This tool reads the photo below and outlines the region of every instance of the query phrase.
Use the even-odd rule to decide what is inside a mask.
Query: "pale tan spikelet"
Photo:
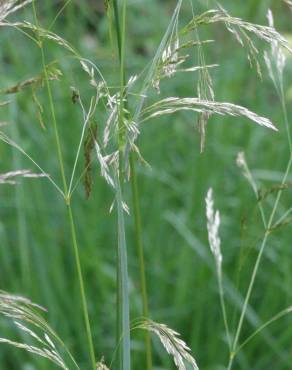
[[[70,43],[63,38],[56,34],[48,30],[41,27],[35,25],[27,21],[23,22],[8,22],[2,21],[1,17],[0,19],[0,26],[4,27],[4,26],[20,28],[31,31],[38,35],[40,38],[44,38],[52,41],[61,46],[71,53],[76,57],[79,59],[79,56]]]
[[[0,89],[0,94],[15,94],[27,88],[32,88],[41,87],[44,85],[45,77],[44,73],[42,73],[35,76],[20,82],[16,83],[15,85]],[[48,65],[47,64],[46,69],[48,80],[52,81],[55,80],[59,80],[60,76],[62,76],[62,72],[57,68],[55,67],[55,63],[52,63]]]
[[[104,360],[103,356],[102,358],[96,365],[96,370],[109,370],[109,369],[106,365],[104,361]]]
[[[271,49],[269,53],[265,51],[264,56],[264,58],[268,71],[270,77],[276,86],[277,86],[277,80],[281,79],[283,74],[284,69],[286,64],[286,57],[279,42],[275,40],[271,44]],[[274,25],[274,21],[272,12],[269,8],[267,15],[267,18],[270,26],[273,27]]]
[[[179,334],[175,331],[169,328],[164,324],[157,323],[151,320],[145,320],[138,324],[137,324],[136,328],[144,329],[156,334],[162,344],[166,350],[173,358],[174,362],[176,366],[179,370],[185,370],[191,368],[194,370],[200,370],[195,360],[190,353],[190,349],[182,339],[181,339]],[[188,367],[185,365],[188,364]]]
[[[207,195],[205,199],[206,203],[206,212],[207,224],[208,236],[210,248],[214,256],[216,263],[217,268],[217,272],[221,275],[221,267],[223,258],[221,251],[221,241],[219,235],[220,217],[219,210],[215,211],[214,208],[213,190],[210,188],[207,193]]]
[[[34,173],[29,170],[14,170],[16,171],[11,171],[6,173],[0,174],[0,184],[7,184],[14,185],[18,183],[14,180],[15,177],[34,178],[48,177],[50,175],[43,173]]]
[[[6,18],[11,14],[22,8],[28,4],[32,2],[32,0],[21,1],[17,0],[0,0],[0,21],[2,21]]]
[[[196,27],[201,24],[207,24],[219,22],[224,22],[226,25],[238,27],[239,30],[248,32],[269,43],[276,41],[291,52],[292,52],[288,42],[281,34],[277,32],[273,26],[265,26],[251,23],[243,20],[239,18],[230,16],[224,8],[220,6],[220,8],[216,9],[210,10],[194,18],[187,27]],[[240,33],[236,35],[240,37]]]
[[[284,1],[290,8],[292,11],[292,0],[284,0]]]
[[[144,109],[142,113],[142,122],[152,118],[174,113],[180,111],[191,111],[199,113],[203,113],[223,115],[239,117],[244,117],[256,123],[261,126],[264,126],[273,130],[277,131],[277,129],[269,119],[258,115],[244,107],[230,103],[201,100],[197,98],[168,97],[170,98],[163,99]]]
[[[229,14],[222,6],[218,5],[219,9],[212,9],[194,17],[190,23],[184,28],[183,33],[187,33],[191,30],[198,27],[200,25],[222,22],[226,27],[226,28],[246,50],[248,59],[251,65],[255,64],[259,76],[261,77],[261,71],[260,64],[258,60],[258,56],[259,52],[251,37],[248,35],[253,35],[259,39],[271,44],[276,43],[287,49],[292,54],[292,50],[287,40],[279,33],[275,30],[274,25],[266,26],[250,23],[239,18],[230,16]]]
[[[253,177],[247,164],[244,152],[239,152],[237,155],[236,163],[238,167],[242,170],[242,173],[247,180],[248,181],[257,197],[258,195],[258,193],[257,186]]]
[[[63,370],[80,370],[76,362],[62,341],[50,327],[39,313],[39,310],[46,311],[43,307],[33,303],[28,299],[23,297],[12,295],[2,291],[0,291],[0,315],[12,320],[15,324],[17,329],[21,331],[24,335],[21,337],[29,336],[30,340],[29,343],[15,341],[8,338],[0,337],[0,343],[8,344],[14,347],[47,359]],[[64,350],[66,355],[67,360],[64,360],[63,355]],[[70,365],[66,364],[69,360]]]

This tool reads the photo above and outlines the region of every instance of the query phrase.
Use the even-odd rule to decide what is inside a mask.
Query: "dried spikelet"
[[[96,370],[109,370],[109,368],[105,365],[104,360],[104,358],[102,358],[101,361],[99,361],[96,365]]]
[[[220,277],[221,275],[222,258],[221,247],[220,248],[221,243],[219,235],[220,215],[218,210],[214,211],[214,207],[213,192],[212,188],[210,188],[207,193],[207,195],[205,199],[206,203],[206,210],[207,224],[208,236],[210,248],[214,256],[216,262],[217,272]]]
[[[270,195],[287,189],[291,189],[292,188],[292,184],[291,182],[287,182],[285,183],[274,185],[267,189],[259,189],[258,196],[258,201],[261,201],[265,199]]]
[[[33,178],[48,177],[49,175],[42,173],[34,173],[29,170],[15,170],[17,171],[12,171],[2,174],[0,174],[0,184],[7,184],[14,185],[18,183],[12,179],[16,177]]]
[[[292,0],[284,0],[284,1],[290,8],[292,11]]]
[[[264,126],[277,131],[276,127],[273,124],[268,118],[262,117],[244,107],[230,103],[201,100],[197,98],[189,98],[171,97],[169,98],[163,99],[144,109],[142,113],[142,121],[140,122],[146,121],[152,118],[174,113],[180,111],[191,111],[199,113],[215,114],[239,117],[245,117],[261,126]]]
[[[219,22],[223,22],[230,26],[235,26],[242,30],[252,33],[260,39],[269,43],[277,42],[285,48],[291,52],[288,41],[279,33],[275,29],[273,26],[265,26],[251,23],[243,20],[239,18],[230,16],[225,9],[220,6],[220,8],[215,10],[210,10],[196,17],[191,21],[187,27],[196,27],[201,24],[207,24]]]
[[[95,150],[98,161],[100,165],[101,175],[106,181],[110,186],[115,187],[115,185],[112,177],[110,173],[110,168],[112,164],[114,168],[115,166],[118,161],[118,151],[116,151],[108,155],[103,156],[102,153],[101,148],[97,141],[95,140],[94,142]]]
[[[199,100],[210,101],[215,101],[215,94],[213,88],[213,82],[208,69],[205,63],[204,55],[200,46],[199,51],[199,60],[202,67],[199,73],[199,78],[197,86],[197,92]],[[206,126],[211,114],[207,112],[203,112],[199,114],[198,123],[197,121],[200,137],[200,150],[201,154],[204,150],[205,144],[205,136],[206,136],[205,132]]]
[[[31,302],[30,300],[19,296],[14,296],[1,291],[0,294],[0,314],[7,318],[11,319],[22,333],[29,336],[29,343],[19,342],[1,337],[0,339],[0,343],[8,344],[16,348],[22,349],[29,353],[31,353],[47,359],[64,370],[72,369],[72,365],[76,370],[80,370],[77,364],[72,356],[61,340],[49,326],[39,313],[39,310],[46,311],[44,308]],[[60,347],[70,360],[70,365],[69,367],[64,359],[63,354],[59,351],[58,347]]]
[[[97,137],[97,125],[96,123],[92,123],[88,128],[87,130],[87,134],[84,141],[84,166],[85,170],[84,181],[84,186],[87,199],[89,198],[92,188],[92,152],[95,146],[95,142]]]
[[[71,53],[76,57],[79,58],[78,54],[70,44],[65,39],[50,31],[26,21],[24,22],[6,22],[1,20],[1,17],[0,19],[0,26],[5,26],[17,28],[23,28],[23,29],[32,31],[32,32],[37,34],[40,38],[42,38],[53,41],[54,42],[61,46]]]
[[[185,370],[190,367],[194,370],[199,370],[195,360],[190,353],[190,349],[182,339],[180,338],[178,333],[173,330],[169,328],[164,324],[160,324],[150,320],[145,320],[135,326],[137,328],[147,330],[156,334],[169,355],[173,356],[174,362],[176,366],[179,370]],[[189,367],[186,367],[186,362]]]
[[[17,150],[29,159],[38,169],[52,184],[56,189],[58,192],[64,196],[64,194],[62,190],[51,177],[51,176],[46,173],[42,168],[26,151],[19,145],[15,142],[8,136],[2,131],[0,131],[0,140],[9,145]]]
[[[255,63],[259,74],[261,75],[260,66],[257,60],[258,49],[256,47],[253,41],[249,36],[248,33],[252,34],[262,40],[271,44],[276,42],[283,47],[292,52],[288,42],[282,35],[277,32],[273,26],[264,26],[247,22],[239,18],[230,16],[226,10],[219,5],[219,9],[213,9],[193,18],[191,22],[184,28],[184,33],[186,33],[200,25],[222,22],[224,23],[228,31],[232,33],[241,46],[246,47],[248,58],[251,64]]]
[[[244,152],[239,152],[237,155],[236,163],[239,168],[241,169],[243,174],[246,178],[248,182],[251,186],[257,198],[258,198],[258,193],[257,186],[253,177],[247,164]]]
[[[269,53],[265,51],[264,55],[264,59],[269,73],[269,75],[277,89],[279,78],[280,80],[280,84],[282,79],[284,68],[285,68],[286,60],[285,54],[283,52],[281,44],[276,40],[274,40],[271,44],[271,49]],[[274,25],[273,15],[271,10],[269,8],[267,15],[267,17],[270,27],[273,27]]]
[[[10,101],[3,101],[5,102],[0,102],[0,107],[6,106],[6,105],[10,104]]]
[[[201,65],[185,68],[181,66],[184,63],[189,59],[189,54],[180,55],[181,51],[192,46],[196,46],[200,47],[202,44],[211,42],[213,40],[207,40],[202,42],[198,41],[193,41],[187,42],[181,45],[179,44],[179,40],[178,38],[173,41],[171,41],[163,51],[159,62],[156,68],[156,72],[152,81],[152,84],[158,93],[160,93],[160,82],[165,78],[169,78],[173,76],[177,73],[185,72],[195,72],[211,68],[217,67],[217,64],[207,65]]]
[[[14,94],[20,92],[25,89],[29,87],[35,88],[44,86],[43,85],[46,77],[45,78],[44,72],[33,77],[20,82],[12,86],[6,88],[0,89],[0,94]],[[46,66],[46,68],[47,76],[50,81],[57,80],[59,80],[60,76],[62,76],[62,72],[57,68],[55,67],[55,63],[52,63]]]
[[[17,0],[0,0],[0,22],[2,21],[11,14],[22,8],[28,4],[32,2],[32,0],[21,1]]]

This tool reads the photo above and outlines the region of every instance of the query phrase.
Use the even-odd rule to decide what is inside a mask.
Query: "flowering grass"
[[[278,276],[268,290],[269,309],[253,309],[252,302],[257,281],[265,279],[265,272],[272,270],[277,277],[279,253],[267,251],[267,244],[289,239],[284,234],[290,220],[289,189],[291,158],[291,140],[283,74],[289,66],[290,44],[274,27],[272,12],[267,13],[269,25],[258,25],[233,16],[219,5],[213,10],[200,9],[192,2],[176,1],[156,44],[156,50],[144,51],[143,62],[134,63],[135,41],[128,40],[134,8],[125,1],[109,3],[101,10],[108,33],[99,32],[111,44],[103,43],[111,56],[98,57],[96,37],[91,30],[94,14],[76,22],[88,5],[72,5],[69,0],[60,8],[33,2],[3,2],[1,25],[3,41],[15,34],[15,41],[2,58],[11,70],[1,88],[3,117],[0,136],[8,166],[1,171],[1,188],[8,192],[8,210],[14,204],[18,212],[4,218],[9,226],[17,223],[16,242],[8,231],[3,234],[3,242],[18,246],[19,253],[3,248],[3,290],[31,297],[50,309],[44,328],[56,327],[69,353],[69,360],[62,357],[48,333],[38,334],[21,322],[15,323],[19,331],[7,327],[1,341],[40,356],[36,360],[17,353],[13,366],[35,366],[46,369],[45,358],[63,369],[79,368],[150,368],[158,362],[164,368],[170,368],[173,360],[178,369],[185,369],[188,362],[194,369],[215,365],[222,368],[247,368],[254,357],[248,350],[257,339],[272,349],[271,354],[264,351],[254,367],[260,369],[272,355],[278,368],[285,368],[290,360],[284,345],[288,332],[277,342],[271,333],[272,328],[289,318],[290,304],[279,304],[289,299],[289,258],[282,261],[286,273],[281,285],[283,292],[277,292]],[[225,88],[220,79],[229,86],[228,67],[214,53],[221,44],[208,29],[211,24],[219,30],[226,28],[235,39],[236,51],[250,62],[240,77],[253,76],[253,88],[261,86],[255,77],[269,75],[275,86],[283,116],[275,116],[266,105],[269,90],[263,88],[262,105],[239,94],[235,90],[224,97]],[[3,293],[4,315],[14,319],[10,311],[34,308],[34,304],[18,295]],[[283,148],[278,166],[286,161],[286,152],[290,153],[286,167],[280,174],[270,167],[272,153],[265,151],[268,142],[272,149]],[[251,195],[246,184],[236,193],[239,177],[221,176],[224,166],[243,173],[252,189]],[[220,300],[218,304],[207,268],[216,273]],[[213,193],[218,198],[224,236],[219,235],[219,213],[213,210]],[[208,255],[206,230],[215,260],[215,268]],[[265,253],[275,268],[261,269]],[[210,185],[214,190],[207,193],[207,228],[204,215],[204,197]],[[37,178],[23,180],[14,190],[15,176]],[[32,313],[28,322],[34,326],[42,319]],[[9,349],[1,352],[3,363],[9,363]],[[235,155],[244,150],[247,155],[239,154],[237,162],[240,168],[235,170]],[[178,327],[188,345],[170,327]],[[161,348],[156,341],[150,342],[151,332],[161,341]],[[32,338],[46,347],[39,348],[29,342]],[[246,63],[236,54],[235,66]],[[30,45],[31,54],[19,46],[25,43]],[[259,153],[250,165],[252,149]],[[220,335],[219,344],[223,349],[218,355],[218,336],[213,335],[215,331]],[[269,169],[253,171],[255,164]],[[207,337],[208,346],[204,348],[202,334]],[[31,60],[29,65],[19,62],[22,58]],[[222,320],[214,319],[216,313],[222,313]],[[68,22],[68,33],[61,23]],[[194,250],[203,262],[196,261]],[[275,301],[275,290],[280,298]],[[256,125],[247,125],[247,119]],[[245,211],[242,204],[250,206]]]

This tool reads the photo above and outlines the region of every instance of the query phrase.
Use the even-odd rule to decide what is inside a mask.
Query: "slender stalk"
[[[65,173],[63,157],[61,145],[54,105],[52,92],[48,76],[45,59],[45,55],[41,38],[38,32],[37,33],[38,42],[41,52],[41,57],[47,91],[49,102],[49,106],[51,114],[57,150],[57,152],[60,169],[64,190],[64,199],[66,203],[68,211],[68,219],[69,221],[73,248],[79,284],[84,319],[89,349],[90,358],[92,367],[92,370],[96,370],[96,363],[92,336],[86,297],[79,253],[79,249],[76,235],[76,231],[72,212],[70,195],[68,192],[68,187]],[[39,25],[35,3],[35,0],[32,1],[34,17],[37,29],[39,29]]]
[[[130,156],[131,183],[133,208],[135,223],[135,232],[137,252],[139,261],[140,281],[141,286],[142,304],[143,316],[148,319],[149,315],[148,300],[147,290],[147,286],[145,270],[144,253],[143,243],[142,236],[142,228],[140,207],[139,200],[139,193],[136,175],[135,167],[135,163],[132,152]],[[146,349],[146,360],[147,370],[152,370],[152,356],[151,337],[149,331],[145,331],[144,337]]]
[[[221,272],[220,272],[218,276],[218,284],[219,290],[220,302],[222,313],[225,331],[226,332],[226,336],[229,349],[230,352],[231,350],[231,345],[232,347],[230,332],[227,318],[226,305],[225,306],[224,292],[223,288]]]
[[[282,195],[282,189],[277,194],[271,213],[266,226],[266,230],[255,264],[244,302],[238,325],[236,331],[231,351],[228,365],[227,370],[231,370],[237,350],[237,346],[243,323],[250,298],[255,282],[256,277],[263,254],[264,250],[265,249],[270,231],[273,225],[274,218]],[[286,183],[292,164],[291,138],[288,117],[285,101],[283,89],[283,85],[281,83],[280,93],[279,95],[281,102],[284,118],[285,128],[286,126],[287,135],[289,150],[289,158],[286,170],[281,183],[282,185]]]
[[[28,241],[27,234],[26,216],[25,211],[21,205],[23,205],[25,199],[25,195],[22,187],[17,186],[15,189],[15,194],[17,214],[17,224],[19,239],[18,243],[20,247],[19,249],[21,262],[21,269],[22,281],[23,285],[28,293],[31,288],[30,263],[30,253]],[[19,152],[13,150],[12,152],[13,156],[14,168],[22,168],[21,162],[21,158]],[[17,125],[11,125],[12,138],[19,142],[19,134]],[[15,104],[13,104],[11,110],[11,114],[16,122],[16,114]]]
[[[142,228],[141,215],[139,201],[139,192],[137,182],[135,166],[135,161],[132,151],[129,156],[131,177],[130,176],[133,207],[135,226],[135,233],[136,245],[139,263],[140,280],[142,301],[143,317],[149,317],[147,289],[146,276],[145,272],[144,251],[142,237]],[[120,69],[121,85],[123,88],[121,91],[121,97],[124,95],[125,75],[124,46],[125,29],[126,19],[126,11],[125,13],[126,0],[123,4],[122,29],[121,29],[118,5],[116,0],[114,0],[113,3],[115,19],[115,25],[120,63]],[[150,333],[146,331],[145,334],[146,362],[147,370],[152,370],[152,357],[151,338]],[[120,134],[124,132],[120,127]]]
[[[126,23],[126,17],[127,1],[123,0],[122,9],[122,26],[120,23],[119,9],[117,0],[113,1],[115,20],[115,25],[117,36],[118,48],[120,64],[120,91],[119,122],[118,144],[119,152],[119,171],[116,181],[116,185],[117,191],[116,196],[118,212],[118,238],[117,261],[117,341],[119,364],[120,370],[130,370],[131,363],[130,340],[129,300],[128,283],[127,256],[127,251],[123,210],[122,204],[123,200],[122,194],[124,174],[123,167],[123,162],[125,142],[125,127],[124,118],[125,104],[124,100],[125,90],[125,45]],[[121,350],[119,345],[121,341]]]
[[[288,307],[272,317],[272,318],[267,321],[256,330],[236,349],[236,353],[238,352],[254,338],[254,337],[268,326],[270,325],[281,318],[291,313],[291,307]]]
[[[89,318],[88,309],[85,291],[84,282],[81,265],[80,259],[79,250],[76,234],[76,230],[72,210],[70,202],[67,206],[69,220],[72,240],[73,249],[74,251],[75,261],[78,277],[79,282],[82,305],[83,312],[86,330],[91,362],[92,366],[92,370],[96,370],[96,362],[93,343],[92,336],[91,327]]]
[[[118,237],[117,260],[118,267],[117,270],[117,280],[118,290],[117,288],[118,308],[118,333],[120,336],[117,343],[118,353],[118,357],[120,361],[119,366],[120,370],[130,370],[131,366],[130,339],[130,330],[129,307],[128,273],[127,252],[124,219],[124,212],[122,204],[122,193],[120,183],[118,179],[116,179],[116,185],[117,191],[116,195],[118,215]],[[120,342],[121,344],[121,351],[120,348]]]

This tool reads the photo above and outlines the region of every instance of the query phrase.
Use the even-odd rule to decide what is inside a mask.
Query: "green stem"
[[[127,251],[122,201],[123,202],[122,192],[124,175],[124,167],[123,163],[125,143],[124,101],[125,91],[125,57],[124,55],[125,49],[126,17],[127,1],[123,0],[122,13],[122,27],[120,24],[119,9],[117,0],[113,1],[115,20],[115,27],[117,35],[118,48],[120,64],[120,94],[119,119],[118,147],[119,149],[119,172],[116,180],[117,194],[116,194],[118,213],[118,238],[117,261],[117,346],[119,349],[119,342],[123,343],[118,351],[119,364],[120,370],[130,370],[131,362],[130,344],[129,301],[128,282],[127,259]]]
[[[124,214],[122,198],[122,193],[120,184],[120,180],[116,177],[116,196],[118,215],[118,237],[117,260],[117,315],[118,313],[117,321],[118,329],[117,333],[118,335],[117,342],[119,365],[120,370],[130,370],[131,366],[130,337],[129,299],[128,278],[127,250],[125,233]],[[121,350],[120,347],[120,342],[121,344]]]
[[[21,264],[21,271],[22,281],[23,285],[27,292],[29,292],[31,288],[30,263],[30,253],[28,240],[27,233],[27,225],[25,207],[23,207],[25,200],[24,188],[16,186],[15,189],[15,195],[17,214],[17,225],[19,238],[18,243],[20,248],[19,248]],[[22,168],[21,157],[19,152],[13,150],[13,159],[14,169]],[[12,138],[17,142],[19,142],[19,133],[17,125],[11,125]],[[15,121],[17,121],[17,111],[13,103],[11,110],[11,114]]]
[[[92,366],[92,370],[96,370],[96,362],[93,343],[92,336],[91,327],[89,318],[88,309],[85,291],[84,282],[81,265],[80,259],[79,250],[76,234],[76,230],[72,210],[70,202],[67,206],[69,220],[73,247],[76,267],[77,271],[79,284],[82,303],[82,306],[84,317],[86,331],[89,348],[91,362]]]
[[[142,237],[142,230],[141,215],[139,201],[139,192],[137,182],[135,166],[135,160],[132,151],[129,156],[131,177],[130,176],[135,225],[135,234],[137,251],[139,262],[140,279],[142,300],[143,317],[149,317],[147,289],[144,256],[144,251]],[[116,0],[113,1],[115,21],[115,25],[117,40],[120,63],[121,91],[121,98],[124,94],[124,88],[126,83],[124,53],[124,43],[126,19],[126,0],[123,4],[122,29],[121,29],[118,5]],[[146,331],[145,336],[146,358],[147,370],[152,370],[152,359],[151,338],[150,333]],[[120,125],[120,135],[124,135],[124,131]],[[123,146],[123,137],[119,142],[119,147]],[[124,112],[120,110],[120,118]],[[122,102],[119,108],[123,107]]]
[[[88,343],[91,362],[92,366],[92,370],[96,370],[96,363],[92,336],[85,291],[80,259],[75,226],[71,206],[70,194],[68,194],[68,187],[65,172],[60,138],[58,130],[56,115],[54,105],[52,92],[48,76],[42,39],[37,31],[38,42],[41,52],[41,57],[47,91],[49,102],[49,106],[51,114],[57,150],[57,152],[60,169],[64,190],[64,198],[67,206],[72,240],[72,244],[75,258],[75,263],[77,271],[80,291],[82,304],[83,313]],[[35,3],[35,0],[32,3],[35,22],[38,31],[39,25]]]
[[[135,223],[135,232],[137,252],[139,261],[140,281],[141,286],[142,304],[143,316],[147,319],[149,315],[147,289],[146,276],[145,271],[144,252],[142,236],[142,228],[140,207],[139,200],[139,193],[136,175],[135,166],[135,162],[133,157],[133,153],[130,153],[130,160],[131,182],[132,194],[133,208]],[[152,370],[152,357],[151,336],[149,331],[145,331],[145,335],[146,357],[147,370]]]
[[[225,331],[228,345],[229,349],[230,352],[231,350],[231,345],[232,347],[231,340],[231,339],[229,327],[227,317],[226,307],[225,303],[223,286],[222,281],[222,275],[221,271],[218,271],[217,276],[218,274],[218,279],[217,277],[218,282],[219,294],[220,298],[220,302],[222,313]]]
[[[288,307],[277,314],[270,319],[262,325],[255,331],[236,349],[236,353],[237,353],[254,338],[254,337],[268,326],[270,325],[281,318],[291,313],[292,310],[291,307]]]
[[[255,282],[256,277],[258,270],[260,264],[270,231],[273,225],[274,220],[282,194],[282,189],[277,194],[270,216],[266,225],[266,229],[262,243],[257,257],[248,288],[246,296],[244,302],[238,325],[236,331],[231,351],[228,365],[227,370],[231,370],[234,360],[236,354],[238,350],[241,346],[237,346],[243,323],[248,305],[250,298]],[[282,77],[280,75],[279,79],[280,85],[279,89],[276,83],[275,87],[279,95],[280,100],[283,113],[285,128],[286,128],[288,144],[289,148],[289,158],[287,166],[281,184],[282,186],[286,183],[292,164],[292,143],[287,110],[285,102],[283,83]],[[255,332],[258,333],[259,330]]]
[[[244,302],[243,307],[239,321],[234,339],[231,353],[228,368],[226,369],[230,370],[232,366],[237,348],[237,346],[242,327],[250,297],[253,289],[256,277],[258,270],[263,254],[267,241],[269,235],[269,231],[273,223],[274,217],[280,201],[282,194],[282,190],[280,190],[277,195],[270,217],[267,225],[267,229],[264,236],[256,261],[248,288],[246,296]],[[283,177],[282,183],[283,185],[286,181],[290,171],[292,163],[292,157],[290,153],[289,161],[285,173]]]

